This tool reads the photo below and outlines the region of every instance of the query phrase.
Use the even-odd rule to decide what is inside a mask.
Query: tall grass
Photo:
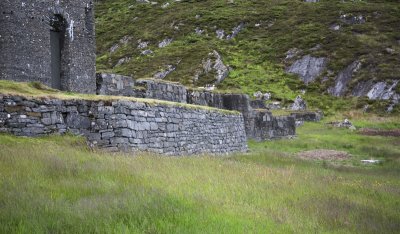
[[[164,157],[144,154],[140,155],[112,154],[88,150],[83,139],[70,136],[54,136],[43,138],[21,138],[0,134],[0,233],[290,233],[396,233],[400,227],[400,180],[398,146],[393,138],[379,139],[375,137],[356,136],[349,132],[327,129],[320,131],[321,125],[311,124],[300,130],[298,139],[281,141],[251,144],[252,153],[242,155],[224,156]],[[395,160],[387,161],[382,165],[367,167],[359,164],[338,166],[310,161],[303,161],[292,156],[292,152],[313,148],[332,140],[334,134],[343,141],[351,140],[354,147],[349,149],[354,155],[363,152],[366,140],[374,140],[377,147],[385,146]],[[347,149],[340,143],[332,142],[332,147]],[[313,143],[312,138],[318,138]]]

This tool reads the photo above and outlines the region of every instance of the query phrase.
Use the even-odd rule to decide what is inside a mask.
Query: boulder
[[[327,63],[327,59],[323,57],[317,58],[310,55],[307,55],[294,62],[287,70],[288,73],[290,73],[299,75],[303,82],[307,84],[314,81],[317,77],[321,75],[324,70],[326,69]]]
[[[307,109],[307,105],[305,101],[304,101],[300,95],[298,96],[297,96],[290,108],[292,110],[298,111],[299,110],[305,110]]]

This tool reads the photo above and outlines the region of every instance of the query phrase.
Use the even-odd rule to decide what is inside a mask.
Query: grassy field
[[[400,150],[399,137],[364,136],[346,129],[333,129],[321,123],[313,123],[299,128],[297,139],[256,143],[250,141],[250,153],[227,156],[163,157],[147,154],[140,155],[112,154],[89,150],[83,139],[71,136],[54,136],[42,138],[21,138],[0,134],[0,233],[397,233],[400,229]],[[343,161],[321,161],[301,160],[294,155],[298,152],[317,148],[341,150],[351,153],[352,157]],[[357,113],[356,127],[400,128],[399,118],[365,117]],[[360,159],[383,159],[379,165],[362,165]],[[356,117],[354,113],[349,113],[344,116]]]

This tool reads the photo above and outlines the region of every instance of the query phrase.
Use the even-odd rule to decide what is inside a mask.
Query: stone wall
[[[294,117],[290,116],[274,116],[270,113],[272,112],[255,110],[244,116],[246,129],[246,133],[248,138],[254,139],[260,141],[268,139],[276,139],[288,137],[296,135],[296,122]]]
[[[294,118],[289,116],[283,117],[274,117],[271,113],[251,107],[253,106],[261,109],[266,106],[259,102],[251,101],[248,95],[240,94],[233,94],[215,93],[210,91],[197,89],[188,89],[184,86],[177,83],[168,82],[150,79],[136,81],[134,85],[129,83],[132,79],[126,77],[110,74],[99,74],[97,78],[98,84],[98,94],[109,95],[114,95],[131,96],[143,98],[148,98],[206,106],[222,109],[238,111],[242,113],[244,119],[245,127],[248,138],[253,138],[259,140],[271,139],[285,137],[291,135],[295,135],[295,123]]]
[[[63,90],[86,93],[95,93],[96,89],[95,74],[95,42],[94,19],[94,0],[62,0],[58,1],[50,0],[34,0],[28,1],[0,0],[0,79],[29,82],[30,81],[37,81],[49,86]],[[54,31],[59,31],[60,35],[59,48],[62,57],[56,59],[60,62],[60,71],[56,73],[62,77],[55,86],[52,76],[52,50],[51,35]],[[56,25],[60,26],[57,30],[53,27],[58,19],[63,19]]]
[[[147,79],[143,79],[134,81],[132,77],[113,74],[101,73],[96,74],[97,94],[104,95],[126,96],[131,97],[147,98],[154,99],[163,100],[182,103],[187,103],[187,99],[188,93],[186,87],[178,83],[168,82],[160,80]]]
[[[132,77],[113,74],[99,73],[100,74],[96,74],[97,94],[102,95],[107,95],[126,96],[130,96],[132,97],[137,95],[135,95],[134,86],[134,81]]]
[[[148,79],[136,80],[136,86],[141,87],[144,92],[145,90],[144,97],[147,98],[155,99],[183,103],[187,103],[187,91],[186,87],[178,83],[167,82],[155,80]]]
[[[157,104],[148,104],[143,102],[122,100],[114,101],[69,100],[49,99],[28,99],[24,97],[0,95],[0,132],[5,132],[21,136],[40,136],[49,134],[70,132],[86,136],[90,144],[110,150],[141,150],[170,155],[177,155],[211,153],[216,154],[247,151],[247,146],[243,116],[240,114],[223,112],[218,110],[199,108],[192,106]]]
[[[301,121],[316,122],[321,121],[321,120],[323,117],[323,113],[320,111],[313,112],[311,111],[306,111],[304,112],[295,112],[290,114],[291,116],[295,118],[296,121]]]
[[[214,93],[209,91],[203,90],[188,90],[187,102],[191,104],[207,106],[223,109],[224,108],[222,95],[218,93]]]

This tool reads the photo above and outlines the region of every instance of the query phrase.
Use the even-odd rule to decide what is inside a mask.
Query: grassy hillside
[[[299,128],[298,139],[249,144],[252,151],[248,154],[219,157],[202,156],[198,157],[163,157],[152,155],[138,155],[110,154],[89,149],[83,139],[70,136],[54,136],[42,138],[28,138],[0,135],[0,233],[300,233],[397,233],[400,227],[400,166],[400,154],[399,139],[394,137],[366,136],[343,129],[331,129],[322,124],[315,123]],[[349,152],[353,156],[343,161],[332,160],[324,161],[299,160],[294,154],[307,149],[338,149]],[[368,118],[358,115],[355,124],[360,127],[390,128],[400,128],[398,119]],[[380,159],[384,161],[377,165],[363,165],[359,159]],[[351,113],[346,117],[357,117]]]
[[[400,23],[400,6],[397,1],[358,1],[322,0],[318,3],[308,3],[298,0],[265,0],[257,1],[239,0],[229,1],[225,0],[181,1],[159,1],[156,5],[127,0],[100,0],[96,6],[98,70],[115,72],[140,78],[153,76],[158,71],[165,70],[167,65],[174,65],[177,69],[164,79],[182,82],[187,85],[200,86],[209,83],[213,80],[213,73],[202,76],[198,81],[192,80],[195,73],[209,53],[216,49],[221,55],[224,63],[232,69],[228,78],[219,85],[220,89],[238,90],[252,95],[255,91],[272,92],[274,99],[284,101],[293,100],[302,88],[307,90],[307,98],[312,106],[324,109],[330,108],[337,99],[329,97],[320,97],[333,82],[334,77],[353,61],[360,60],[363,65],[349,86],[353,86],[361,81],[372,80],[388,80],[399,79],[400,49],[400,35],[397,28]],[[284,71],[289,62],[285,60],[287,50],[296,48],[302,51],[298,56],[307,54],[329,58],[328,73],[324,74],[313,84],[306,86],[295,76],[286,74]],[[233,40],[221,40],[216,38],[216,29],[222,29],[228,34],[241,23],[245,23],[243,29]],[[354,16],[364,16],[365,24],[347,24],[340,18],[344,14]],[[149,43],[147,48],[154,52],[149,55],[141,55],[142,49],[138,49],[139,41]],[[171,44],[163,48],[158,48],[158,43],[168,38],[174,39]],[[351,102],[344,106],[336,105],[343,109],[357,107],[357,102]],[[329,28],[334,24],[342,25],[338,32]],[[130,58],[128,62],[115,66],[121,58]],[[119,48],[111,53],[110,48],[119,43]],[[196,28],[204,31],[200,36],[194,32]],[[321,83],[321,78],[327,76],[328,82]],[[162,7],[166,2],[171,3],[166,8]],[[365,104],[365,99],[358,106]],[[124,38],[129,40],[120,42]]]

